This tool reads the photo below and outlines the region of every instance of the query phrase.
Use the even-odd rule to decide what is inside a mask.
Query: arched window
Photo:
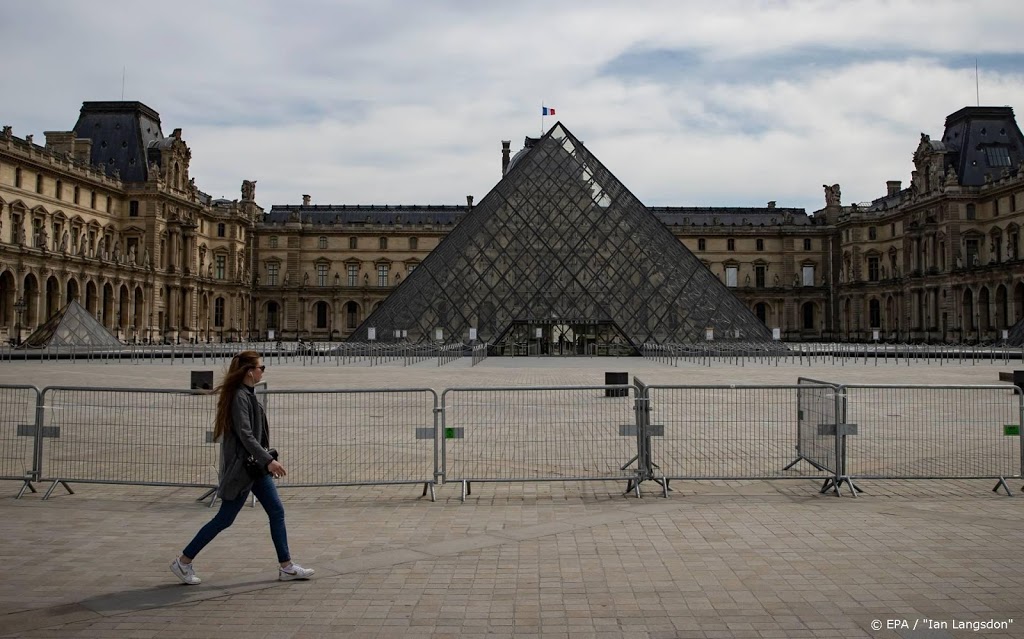
[[[815,329],[815,307],[813,302],[807,302],[802,306],[803,330],[811,330]]]
[[[215,298],[214,307],[214,326],[219,328],[224,326],[225,299],[222,297]]]
[[[762,323],[767,324],[767,306],[764,302],[756,304],[755,309],[755,315]]]
[[[275,302],[269,302],[267,305],[267,329],[273,330],[278,328],[279,320],[279,305]]]
[[[869,326],[874,329],[881,328],[881,307],[878,299],[871,299],[869,303]]]

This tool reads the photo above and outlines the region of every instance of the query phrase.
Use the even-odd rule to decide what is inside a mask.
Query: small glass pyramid
[[[110,349],[120,349],[123,345],[112,334],[83,307],[75,301],[72,301],[51,317],[25,340],[22,346],[26,348],[67,347],[71,346]]]

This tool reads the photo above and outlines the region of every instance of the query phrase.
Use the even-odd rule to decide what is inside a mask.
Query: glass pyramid
[[[22,345],[27,348],[64,347],[79,347],[113,349],[119,349],[123,346],[112,334],[83,307],[75,301],[71,301],[48,320],[28,337]]]
[[[456,343],[475,339],[499,345],[526,346],[543,352],[566,349],[592,353],[594,344],[617,345],[630,352],[647,343],[703,343],[710,328],[715,340],[772,341],[770,332],[738,299],[559,122],[512,159],[503,178],[351,336],[352,341],[367,341],[370,327],[379,341],[404,337],[413,343],[428,340]]]

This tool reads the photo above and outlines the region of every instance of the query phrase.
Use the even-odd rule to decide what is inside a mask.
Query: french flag
[[[542,116],[554,115],[557,113],[556,112],[555,108],[550,107],[542,106]]]

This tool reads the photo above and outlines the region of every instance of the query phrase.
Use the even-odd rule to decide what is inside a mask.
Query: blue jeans
[[[272,539],[277,553],[278,561],[282,563],[291,561],[288,547],[284,508],[277,491],[275,483],[270,475],[265,475],[254,482],[252,491],[268,515]],[[221,532],[231,526],[248,499],[249,491],[244,491],[236,499],[222,501],[220,509],[214,518],[202,527],[182,553],[191,560]]]

